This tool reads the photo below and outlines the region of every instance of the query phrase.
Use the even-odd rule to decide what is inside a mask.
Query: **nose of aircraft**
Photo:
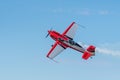
[[[50,30],[48,30],[49,35],[50,34]]]

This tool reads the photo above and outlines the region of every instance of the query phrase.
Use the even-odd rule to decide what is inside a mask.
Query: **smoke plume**
[[[106,43],[104,44],[100,44],[96,46],[96,51],[95,49],[96,53],[105,54],[116,56],[120,56],[120,43]],[[80,42],[78,43],[83,46],[85,48],[87,48],[89,45],[84,44]]]
[[[96,47],[96,53],[108,54],[111,55],[116,56],[120,56],[120,50],[112,49],[105,47]]]

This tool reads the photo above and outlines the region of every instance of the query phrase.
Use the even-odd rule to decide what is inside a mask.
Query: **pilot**
[[[69,42],[72,46],[73,45],[76,43],[72,40],[69,40]]]

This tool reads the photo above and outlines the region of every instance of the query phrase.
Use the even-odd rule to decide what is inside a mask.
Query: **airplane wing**
[[[73,38],[78,27],[78,26],[74,21],[63,33],[62,35],[65,35],[73,39]]]
[[[64,48],[58,44],[57,40],[47,55],[48,58],[52,59],[61,53],[65,48]]]

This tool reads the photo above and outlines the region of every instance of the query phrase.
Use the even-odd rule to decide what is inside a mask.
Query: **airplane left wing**
[[[65,35],[73,39],[73,38],[78,27],[78,26],[74,21],[63,33],[62,35]]]
[[[63,47],[59,45],[57,41],[55,43],[47,55],[48,58],[52,59],[61,53],[64,49]]]

